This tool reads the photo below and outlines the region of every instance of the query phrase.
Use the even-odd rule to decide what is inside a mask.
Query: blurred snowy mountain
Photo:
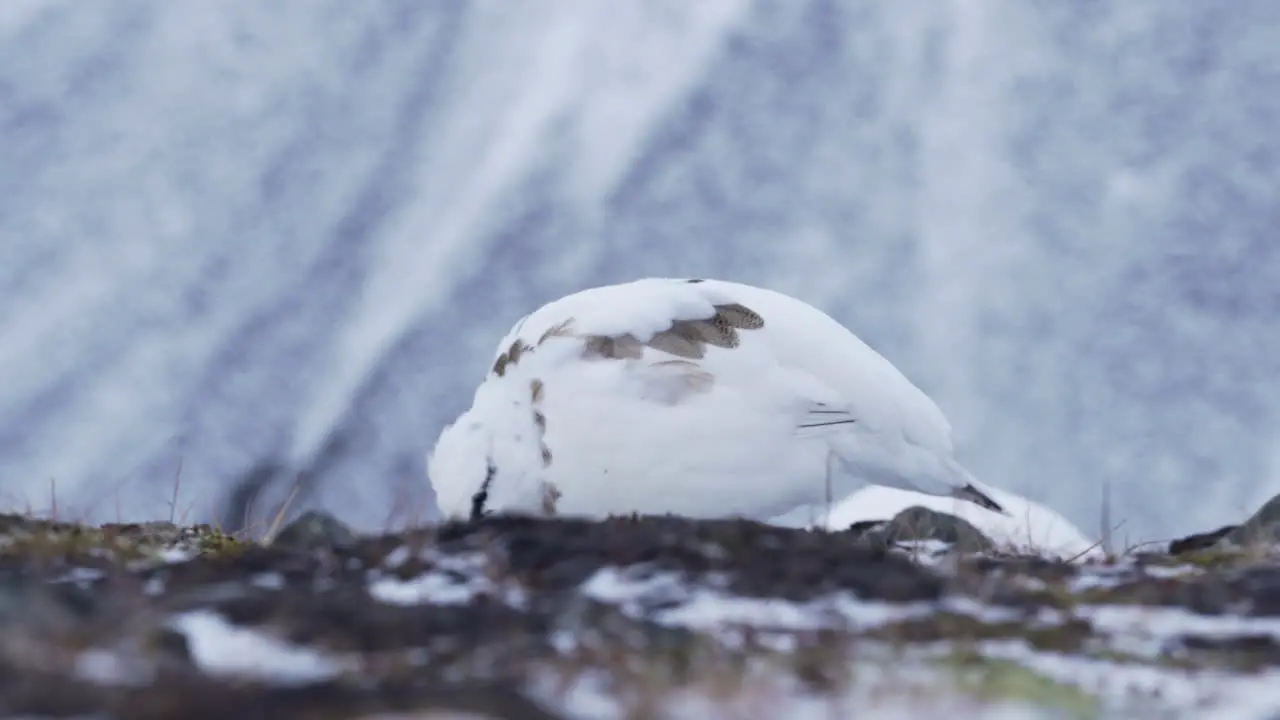
[[[1122,536],[1154,538],[1240,520],[1280,484],[1280,14],[1280,4],[1263,0],[1222,3],[1028,3],[1011,0],[680,0],[503,2],[174,0],[5,0],[0,7],[0,484],[5,505],[47,510],[99,520],[167,518],[180,466],[177,513],[195,521],[228,513],[236,484],[266,485],[254,516],[261,519],[303,477],[293,508],[322,506],[369,530],[431,507],[423,456],[441,427],[465,407],[503,332],[527,309],[584,286],[648,275],[711,275],[774,287],[822,306],[883,352],[938,401],[952,421],[961,458],[980,478],[1048,505],[1093,532],[1105,483]]]

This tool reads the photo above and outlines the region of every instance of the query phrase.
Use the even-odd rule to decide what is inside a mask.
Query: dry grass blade
[[[271,523],[266,533],[260,542],[264,546],[270,546],[277,536],[279,531],[288,512],[301,487],[301,479],[296,477],[291,486],[290,492],[274,516]]]

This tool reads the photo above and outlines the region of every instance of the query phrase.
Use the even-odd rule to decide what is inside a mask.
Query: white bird
[[[935,403],[873,349],[821,310],[776,291],[719,280],[648,278],[628,283],[592,288],[552,301],[519,321],[499,345],[493,366],[474,394],[472,406],[442,432],[428,458],[428,473],[444,518],[477,518],[491,512],[548,515],[670,514],[706,518],[742,517],[768,520],[814,508],[826,508],[868,483],[964,499],[1003,513],[953,456],[949,423]]]

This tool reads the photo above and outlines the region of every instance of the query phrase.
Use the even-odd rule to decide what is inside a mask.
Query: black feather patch
[[[1009,515],[1001,506],[976,488],[971,484],[967,484],[957,492],[957,496],[968,500],[986,509],[1006,515]]]
[[[496,472],[496,468],[493,463],[492,459],[488,459],[486,474],[479,491],[473,494],[470,519],[475,522],[484,518],[488,513],[485,509],[485,504],[487,501],[489,487]]]

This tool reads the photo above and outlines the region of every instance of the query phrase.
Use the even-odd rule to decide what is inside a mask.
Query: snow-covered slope
[[[178,515],[225,516],[231,487],[246,475],[264,480],[277,501],[301,473],[296,506],[323,505],[364,528],[386,525],[391,509],[432,511],[423,455],[442,425],[462,409],[501,333],[526,311],[579,288],[650,275],[712,275],[779,289],[819,306],[848,324],[937,400],[953,423],[960,460],[984,481],[1044,500],[1081,526],[1091,526],[1104,481],[1112,484],[1116,519],[1137,539],[1234,521],[1280,488],[1273,466],[1280,392],[1280,251],[1274,242],[1280,88],[1275,88],[1280,6],[1261,0],[1229,4],[948,2],[630,2],[462,3],[222,0],[211,2],[17,0],[0,5],[0,489],[7,503],[47,509],[52,481],[60,512],[106,519],[166,516],[180,464]]]

